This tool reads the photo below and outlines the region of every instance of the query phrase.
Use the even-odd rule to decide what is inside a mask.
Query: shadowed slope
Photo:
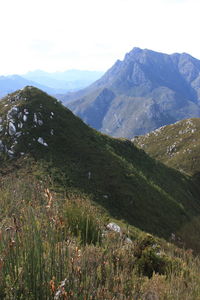
[[[121,218],[142,229],[164,237],[169,237],[171,233],[179,231],[182,226],[200,214],[199,188],[186,176],[157,162],[142,151],[138,149],[130,141],[116,139],[103,135],[88,127],[55,99],[33,87],[27,87],[22,90],[12,94],[2,100],[0,104],[1,129],[0,138],[2,166],[1,172],[15,172],[16,167],[23,169],[28,167],[29,171],[40,176],[51,176],[58,186],[67,191],[73,190],[90,195],[91,199],[95,200],[109,211],[111,215]]]

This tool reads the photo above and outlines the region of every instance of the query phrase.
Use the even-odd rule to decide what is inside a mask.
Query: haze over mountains
[[[82,118],[86,123],[100,131],[116,137],[126,137],[131,138],[136,135],[141,135],[149,132],[161,126],[173,123],[179,120],[194,117],[200,117],[200,61],[186,53],[181,54],[177,53],[170,55],[153,51],[147,49],[133,48],[133,50],[126,55],[123,61],[117,61],[112,68],[108,70],[102,78],[98,80],[90,86],[76,93],[67,94],[63,99],[64,103],[76,114]]]
[[[51,94],[54,94],[55,92],[56,91],[52,88],[37,83],[33,81],[29,80],[26,79],[21,76],[17,75],[10,75],[8,76],[0,76],[0,97],[2,97],[8,94],[9,93],[11,93],[18,89],[20,89],[26,86],[27,85],[33,85]]]
[[[22,75],[18,75],[0,76],[0,97],[2,97],[9,93],[11,93],[18,89],[20,89],[28,85],[34,86],[52,95],[61,94],[65,93],[69,91],[74,91],[85,87],[93,82],[102,76],[103,72],[94,71],[74,70],[70,70],[63,72],[58,72],[50,73],[40,70],[36,70]]]
[[[17,75],[3,76],[0,77],[0,97],[17,89],[22,88],[27,85],[31,85],[41,89],[49,94],[54,95],[72,110],[76,114],[92,127],[104,133],[117,137],[126,137],[131,138],[136,135],[143,135],[164,125],[172,124],[180,120],[189,118],[200,117],[200,61],[185,53],[180,54],[176,53],[171,55],[160,53],[146,49],[134,48],[131,52],[127,53],[123,61],[117,61],[112,68],[107,71],[99,80],[98,78],[104,73],[95,71],[87,71],[71,70],[64,72],[58,72],[50,73],[39,70],[27,73],[22,76]]]
[[[64,91],[61,90],[69,90],[67,91],[76,90],[86,87],[102,76],[104,72],[98,71],[77,70],[73,69],[75,70],[69,70],[61,72],[53,72],[51,73],[40,70],[29,72],[23,75],[23,77],[27,79],[52,88],[58,90],[56,91],[60,93]]]

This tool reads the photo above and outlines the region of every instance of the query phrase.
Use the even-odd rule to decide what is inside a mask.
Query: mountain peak
[[[146,53],[145,49],[142,49],[138,47],[134,47],[130,52],[126,53],[124,58],[124,62],[130,62],[132,60],[137,60],[146,55]]]
[[[133,54],[138,54],[143,52],[145,50],[138,47],[134,47],[129,53],[130,55],[130,53]]]
[[[41,145],[44,147],[48,147],[48,142],[54,134],[54,130],[55,122],[54,123],[55,112],[59,104],[57,100],[38,89],[32,86],[26,86],[26,87],[11,94],[3,98],[0,104],[0,157],[9,156],[10,158],[34,151]]]
[[[180,54],[176,53],[171,55],[146,49],[136,47],[126,54],[123,61],[118,61],[105,73],[103,77],[86,89],[78,93],[71,96],[72,102],[68,104],[69,108],[86,122],[98,130],[104,133],[108,133],[116,137],[126,137],[130,138],[135,135],[139,135],[147,133],[161,126],[169,124],[185,118],[200,117],[200,61],[185,53]],[[99,96],[104,88],[111,91],[115,96],[103,112],[99,108]],[[94,120],[98,120],[101,114],[101,123],[97,122],[95,124]],[[107,95],[101,101],[107,103]]]
[[[5,107],[6,107],[14,103],[17,105],[19,105],[26,102],[35,100],[39,97],[47,97],[51,99],[53,99],[53,98],[43,91],[33,86],[29,85],[26,86],[14,92],[9,94],[2,99],[2,101],[6,102]]]
[[[124,61],[125,61],[129,58],[134,58],[132,59],[136,60],[143,57],[143,58],[149,56],[167,56],[169,55],[161,52],[157,52],[146,48],[144,49],[142,49],[138,47],[134,47],[131,51],[125,54],[125,56]]]

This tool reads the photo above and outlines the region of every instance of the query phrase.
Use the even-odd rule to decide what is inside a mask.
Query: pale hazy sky
[[[22,73],[29,70],[42,69],[48,71],[65,70],[70,69],[107,70],[118,59],[123,59],[124,55],[134,47],[146,48],[167,53],[180,52],[187,52],[200,59],[200,44],[199,40],[200,32],[200,0],[0,0],[0,74]]]

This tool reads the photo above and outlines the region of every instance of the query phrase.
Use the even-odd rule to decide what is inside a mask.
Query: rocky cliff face
[[[173,123],[179,120],[194,117],[200,117],[200,61],[185,53],[180,54],[176,53],[171,55],[156,52],[145,49],[134,48],[130,53],[126,54],[123,61],[117,61],[111,69],[106,72],[104,76],[89,87],[88,88],[66,97],[67,101],[72,100],[68,105],[69,108],[91,126],[105,133],[118,137],[130,137],[147,133],[161,126]],[[112,95],[108,106],[108,94]],[[101,107],[99,107],[99,98],[101,98]]]

